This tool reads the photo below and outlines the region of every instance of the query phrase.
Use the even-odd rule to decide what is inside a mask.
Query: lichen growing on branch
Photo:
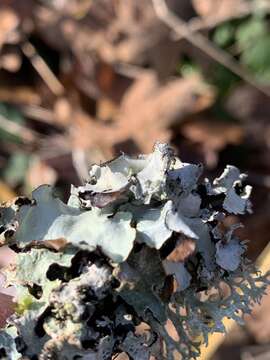
[[[251,211],[250,195],[251,187],[245,184],[246,176],[233,166],[227,166],[222,175],[211,183],[208,179],[199,180],[203,170],[201,165],[182,163],[167,144],[156,143],[153,153],[134,158],[124,155],[104,164],[92,166],[88,181],[81,187],[72,187],[69,201],[66,205],[57,197],[50,186],[44,185],[35,190],[30,198],[18,198],[11,204],[3,205],[0,209],[0,244],[9,246],[16,251],[16,263],[5,269],[6,285],[16,287],[16,312],[7,320],[6,327],[0,331],[0,357],[14,360],[19,359],[108,360],[123,352],[134,360],[149,360],[151,355],[156,359],[174,359],[178,352],[184,360],[198,357],[201,342],[207,343],[208,335],[213,332],[225,332],[222,320],[225,316],[241,322],[241,314],[250,312],[253,302],[259,302],[265,290],[267,279],[255,270],[245,257],[246,246],[235,234],[237,224],[226,230],[223,220],[230,214],[240,215]]]

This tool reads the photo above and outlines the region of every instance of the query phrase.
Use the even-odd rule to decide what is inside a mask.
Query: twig
[[[34,105],[19,105],[18,107],[23,115],[30,118],[34,120],[40,121],[46,123],[55,125],[54,121],[55,119],[54,113],[52,111],[42,107]]]
[[[47,64],[43,59],[38,53],[34,46],[28,41],[25,41],[21,46],[23,53],[27,56],[29,60],[40,76],[47,85],[50,90],[57,96],[63,95],[64,91],[64,87],[54,74]]]
[[[121,62],[119,62],[115,64],[115,70],[120,74],[132,79],[137,79],[141,77],[143,73],[147,73],[149,71],[143,68],[133,64],[129,64]]]
[[[2,115],[0,115],[0,128],[1,128],[5,131],[20,138],[26,143],[31,143],[35,141],[38,138],[39,134],[34,131],[29,129],[22,125],[14,122],[6,118]]]
[[[82,149],[78,148],[72,151],[72,161],[74,169],[75,169],[78,176],[82,183],[88,178],[88,168],[87,164],[86,155],[84,151]]]
[[[152,0],[153,5],[157,15],[167,26],[171,28],[175,33],[180,35],[186,39],[193,45],[209,56],[217,62],[221,64],[235,74],[251,85],[265,95],[270,96],[270,90],[263,87],[258,84],[254,77],[248,74],[234,59],[230,54],[220,48],[218,48],[210,41],[206,37],[200,33],[191,32],[186,22],[182,20],[171,11],[169,9],[166,4],[165,0]]]

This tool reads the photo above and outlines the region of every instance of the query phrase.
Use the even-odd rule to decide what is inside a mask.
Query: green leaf
[[[26,154],[21,152],[17,152],[17,153],[12,154],[4,171],[3,176],[7,183],[13,185],[11,186],[16,186],[21,182],[23,182],[29,163],[29,156]]]
[[[234,38],[235,27],[230,23],[226,23],[222,25],[218,26],[214,33],[213,39],[216,44],[222,47],[225,47],[229,45],[233,42]]]
[[[245,50],[241,56],[241,60],[243,64],[250,68],[250,70],[254,72],[257,78],[261,81],[266,83],[269,82],[270,78],[270,36],[265,36],[255,40],[251,47]]]
[[[261,18],[256,17],[248,20],[242,23],[237,27],[236,34],[236,41],[237,41],[240,48],[241,49],[245,49],[257,42],[261,37],[265,37],[268,33],[267,25],[265,21]]]
[[[17,111],[14,107],[7,105],[3,103],[0,103],[0,115],[1,115],[9,120],[19,124],[23,124],[24,123],[24,119],[20,112]],[[15,135],[5,130],[0,126],[0,139],[4,141],[8,141],[17,143],[21,143],[21,139],[19,135]]]

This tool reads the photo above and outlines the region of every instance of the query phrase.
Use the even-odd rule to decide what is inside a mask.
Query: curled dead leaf
[[[63,238],[59,238],[57,239],[49,240],[45,240],[41,242],[37,241],[33,241],[30,245],[32,246],[51,249],[58,251],[59,251],[63,250],[66,246],[67,244],[67,240]]]
[[[81,197],[85,200],[90,200],[92,206],[100,208],[102,208],[110,204],[115,201],[121,197],[121,191],[116,191],[114,192],[110,192],[104,193],[106,192],[100,193],[85,193],[81,194]]]
[[[166,259],[169,261],[176,262],[183,262],[194,253],[196,247],[196,243],[195,240],[188,238],[181,238],[178,242],[178,243],[172,252],[168,255]]]

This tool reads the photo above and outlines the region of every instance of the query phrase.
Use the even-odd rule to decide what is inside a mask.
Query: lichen
[[[91,167],[88,181],[82,186],[72,187],[69,201],[65,204],[55,194],[51,187],[44,185],[35,190],[30,198],[19,198],[0,207],[0,244],[11,246],[17,253],[15,264],[5,268],[6,286],[15,286],[15,313],[7,319],[5,328],[0,331],[0,353],[3,358],[14,360],[20,359],[107,360],[124,351],[133,360],[148,360],[152,356],[157,359],[173,359],[181,354],[183,360],[196,359],[199,355],[201,342],[207,343],[209,334],[216,331],[224,332],[223,318],[228,317],[241,322],[243,313],[249,313],[253,303],[260,301],[268,282],[267,277],[258,273],[245,257],[246,246],[235,234],[237,223],[225,230],[224,220],[228,214],[241,214],[252,212],[249,197],[252,188],[242,182],[247,178],[235,166],[227,166],[223,174],[211,183],[208,179],[201,179],[202,165],[182,163],[168,145],[157,143],[152,154],[132,158],[124,154],[109,162]]]

